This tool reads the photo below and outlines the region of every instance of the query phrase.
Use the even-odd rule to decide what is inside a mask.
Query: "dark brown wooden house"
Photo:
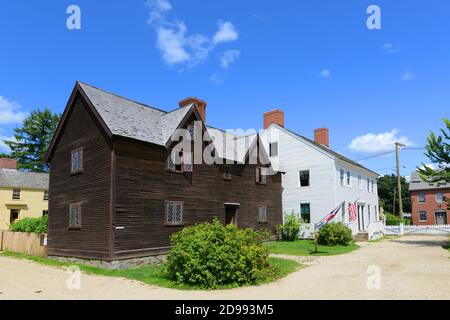
[[[185,226],[212,220],[216,217],[225,223],[236,223],[237,227],[274,230],[275,225],[282,223],[281,184],[280,172],[265,176],[263,169],[270,169],[270,164],[262,165],[267,156],[262,148],[258,148],[260,140],[257,134],[244,137],[229,135],[220,130],[205,126],[206,103],[195,98],[186,99],[180,103],[180,108],[168,112],[126,99],[91,86],[77,82],[47,153],[47,160],[50,165],[48,255],[53,256],[72,257],[110,261],[155,255],[168,252],[170,235]],[[179,128],[191,129],[194,122],[201,120],[201,132],[215,138],[211,154],[219,159],[228,159],[228,164],[195,164],[191,162],[173,163],[174,145],[171,138],[174,131]],[[228,139],[237,142],[244,139],[250,143],[244,148],[234,150],[222,142]],[[257,152],[258,164],[249,164],[248,157]],[[209,147],[205,142],[201,148]]]

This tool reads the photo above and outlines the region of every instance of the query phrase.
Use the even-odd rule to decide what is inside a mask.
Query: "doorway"
[[[446,213],[445,211],[438,211],[436,212],[435,213],[435,223],[438,225],[445,225],[447,224],[447,220]]]
[[[11,209],[10,212],[10,224],[12,224],[17,220],[18,220],[20,212],[20,210],[16,209]]]
[[[225,204],[225,225],[237,225],[237,216],[238,206],[236,205],[229,205]]]
[[[358,205],[358,228],[360,232],[361,232],[365,230],[364,215],[364,205]]]

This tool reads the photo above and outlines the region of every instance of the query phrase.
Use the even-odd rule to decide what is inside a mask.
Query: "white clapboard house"
[[[363,239],[376,239],[383,235],[384,228],[383,223],[380,219],[377,189],[377,180],[378,174],[334,151],[330,148],[328,128],[315,129],[313,140],[284,128],[284,113],[280,110],[275,110],[264,114],[264,129],[261,139],[269,155],[274,169],[285,173],[282,178],[283,194],[283,212],[287,214],[293,212],[297,213],[310,227],[305,236],[310,236],[314,225],[342,203],[345,205],[333,221],[341,221],[347,224],[352,230],[354,235]],[[358,217],[354,222],[350,222],[348,207],[357,200]]]

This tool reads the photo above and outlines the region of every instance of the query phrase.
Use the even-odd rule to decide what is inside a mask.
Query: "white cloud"
[[[213,73],[210,77],[210,81],[215,84],[218,85],[222,84],[223,82],[221,78],[216,74],[218,73]]]
[[[239,36],[237,31],[233,24],[230,22],[224,22],[220,20],[218,22],[218,26],[219,28],[213,38],[213,43],[217,44],[223,42],[228,42],[237,40]]]
[[[415,74],[409,71],[405,71],[402,75],[402,80],[405,81],[409,81],[415,79]]]
[[[27,117],[27,113],[22,111],[21,110],[22,107],[17,103],[16,102],[12,102],[0,95],[0,124],[13,124],[22,123],[25,118]]]
[[[400,142],[408,147],[415,145],[407,137],[398,135],[398,130],[394,129],[388,132],[378,134],[374,134],[370,133],[365,135],[354,138],[349,146],[350,150],[357,152],[366,153],[373,153],[386,152],[394,150],[395,143]]]
[[[381,48],[385,53],[394,54],[399,52],[400,50],[400,46],[395,44],[389,43],[387,43],[383,45],[382,44]]]
[[[188,29],[185,23],[181,21],[172,21],[167,18],[167,13],[172,10],[172,6],[168,0],[149,0],[145,3],[150,10],[149,14],[148,23],[155,28],[157,36],[157,41],[156,46],[160,51],[164,62],[169,65],[180,65],[185,64],[190,68],[206,60],[211,52],[221,43],[238,40],[238,34],[236,29],[231,22],[218,21],[218,31],[211,37],[199,34],[189,34]]]
[[[240,57],[240,51],[238,50],[229,50],[225,52],[224,52],[220,59],[220,64],[223,69],[228,69],[229,65],[234,62],[234,61]]]
[[[331,71],[328,69],[324,69],[319,73],[319,77],[324,78],[325,78],[325,79],[330,77],[331,75]]]
[[[15,141],[15,138],[13,137],[8,137],[0,135],[0,152],[4,152],[9,153],[11,152],[11,149],[5,144],[4,140],[13,141]]]

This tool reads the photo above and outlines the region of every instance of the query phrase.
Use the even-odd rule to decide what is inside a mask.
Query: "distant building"
[[[0,159],[0,230],[5,230],[9,228],[10,224],[16,221],[28,217],[40,217],[48,213],[48,192],[49,178],[48,174],[25,172],[20,172],[16,170],[16,159]]]
[[[412,224],[417,225],[436,225],[448,224],[450,220],[450,211],[447,207],[447,202],[444,200],[450,198],[450,184],[440,183],[442,184],[431,184],[422,180],[417,172],[413,172],[411,175],[410,187],[409,188],[411,196],[412,212]]]

